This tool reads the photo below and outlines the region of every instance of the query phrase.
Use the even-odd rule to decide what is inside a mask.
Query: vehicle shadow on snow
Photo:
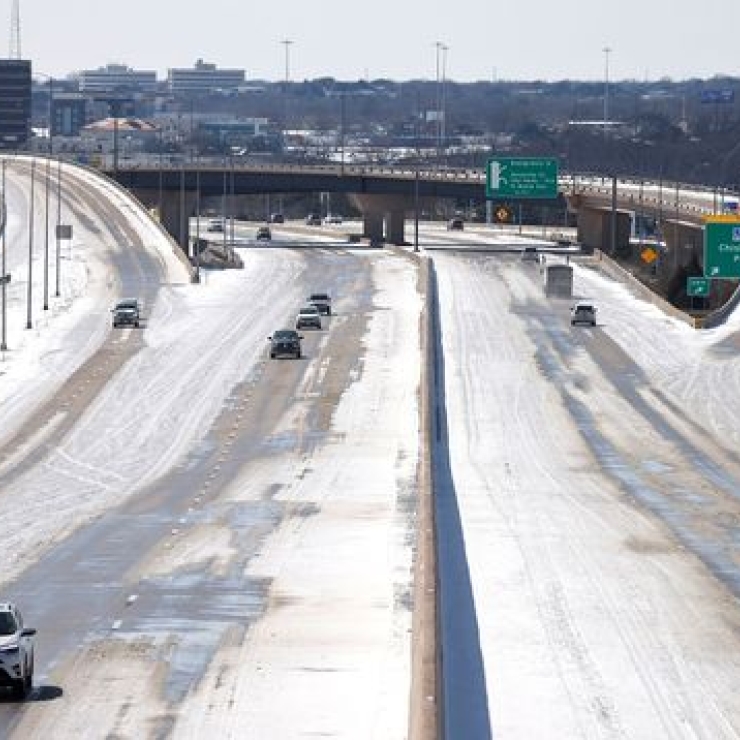
[[[442,712],[444,727],[443,736],[451,738],[475,738],[479,740],[491,740],[491,731],[485,673],[480,643],[480,636],[462,525],[450,460],[448,432],[444,390],[445,378],[444,357],[442,352],[436,275],[432,261],[430,265],[431,276],[430,297],[434,378],[431,392],[433,408],[432,453],[433,478],[438,557],[438,600],[440,615],[440,638],[442,654]]]
[[[24,704],[38,702],[45,702],[59,699],[65,694],[61,687],[49,685],[43,685],[34,687],[30,694],[24,699],[17,699],[10,690],[0,690],[0,704]]]

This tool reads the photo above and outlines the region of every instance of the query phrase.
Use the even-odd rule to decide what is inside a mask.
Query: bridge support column
[[[610,253],[612,246],[612,211],[608,209],[598,209],[581,206],[578,210],[577,219],[577,241],[588,249],[600,249],[605,252]],[[628,254],[630,247],[631,219],[629,213],[622,211],[616,211],[616,228],[614,249],[616,254]]]
[[[394,210],[386,215],[385,223],[386,241],[395,245],[405,245],[405,212],[402,210]]]
[[[162,224],[189,257],[191,256],[189,228],[189,217],[194,214],[198,196],[195,192],[186,190],[182,192],[166,191],[162,193],[160,220]]]
[[[373,241],[380,242],[384,240],[384,217],[382,212],[378,211],[363,211],[363,237]]]
[[[400,245],[404,244],[404,225],[406,212],[413,209],[413,197],[405,194],[393,195],[363,194],[351,194],[350,198],[361,211],[364,219],[363,236],[372,240],[384,240],[390,243]]]

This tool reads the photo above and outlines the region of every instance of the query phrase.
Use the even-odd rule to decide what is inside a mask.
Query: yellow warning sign
[[[641,257],[643,261],[647,264],[652,264],[658,257],[658,252],[652,247],[646,247],[641,253]]]

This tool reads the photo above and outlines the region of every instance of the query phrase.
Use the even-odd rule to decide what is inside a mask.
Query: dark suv
[[[125,326],[130,326],[139,327],[140,321],[140,307],[137,299],[125,299],[118,302],[112,310],[113,318],[112,322],[114,327]]]
[[[302,355],[301,346],[301,340],[303,337],[294,330],[288,329],[282,329],[274,332],[268,339],[271,343],[270,348],[270,357],[273,359],[280,357],[293,357],[296,359],[300,359]]]

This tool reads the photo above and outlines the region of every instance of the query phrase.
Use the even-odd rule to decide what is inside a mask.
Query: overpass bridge
[[[157,207],[163,224],[185,251],[189,251],[188,217],[195,214],[198,197],[279,193],[343,193],[348,195],[363,214],[363,237],[403,244],[406,217],[414,213],[419,203],[429,199],[485,200],[485,171],[478,169],[429,168],[343,165],[300,165],[203,160],[187,164],[127,165],[106,172],[151,208]],[[559,176],[558,199],[550,201],[540,199],[524,202],[552,205],[566,209],[576,217],[578,240],[585,248],[599,248],[617,256],[627,257],[631,248],[630,239],[634,218],[650,219],[656,222],[665,259],[660,260],[657,290],[668,296],[684,283],[685,274],[696,274],[703,263],[703,225],[706,217],[723,212],[728,199],[737,204],[737,194],[678,183],[643,179],[613,178],[584,174],[566,173]]]

